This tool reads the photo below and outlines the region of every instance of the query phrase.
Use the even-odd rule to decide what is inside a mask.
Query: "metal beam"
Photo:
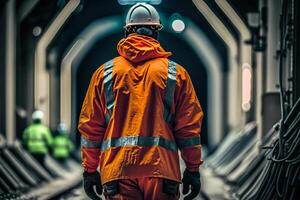
[[[70,0],[65,6],[50,25],[49,27],[39,40],[37,44],[35,55],[35,72],[34,74],[35,78],[34,85],[34,90],[35,102],[34,100],[35,109],[38,109],[44,112],[45,116],[45,121],[44,119],[45,124],[49,125],[50,111],[50,82],[49,73],[46,67],[46,50],[48,46],[59,31],[70,16],[80,3],[80,0]]]
[[[16,58],[16,17],[15,10],[16,4],[15,0],[9,0],[6,5],[6,41],[5,45],[6,49],[6,56],[5,60],[6,62],[5,83],[6,87],[5,96],[6,105],[5,109],[6,123],[6,139],[8,144],[12,144],[14,142],[16,133],[15,132],[15,80]]]
[[[229,54],[229,67],[230,65],[228,77],[229,85],[229,94],[227,95],[228,103],[228,110],[228,122],[229,128],[238,128],[242,126],[245,120],[242,110],[240,106],[242,101],[241,92],[241,78],[240,76],[241,72],[241,68],[238,67],[237,57],[238,53],[238,44],[237,42],[229,30],[203,0],[192,0],[195,5],[199,11],[204,17],[224,42],[226,44]]]

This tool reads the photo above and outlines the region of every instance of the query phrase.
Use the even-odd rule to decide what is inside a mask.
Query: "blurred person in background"
[[[25,147],[31,154],[41,165],[45,167],[45,158],[48,153],[50,148],[51,148],[53,141],[52,133],[51,132],[48,127],[42,124],[43,117],[44,115],[42,111],[38,110],[32,113],[32,124],[31,124],[27,127],[23,133],[23,143]]]
[[[158,35],[162,27],[158,13],[153,6],[143,3],[139,3],[131,7],[127,15],[125,29],[125,37],[118,44],[117,49],[120,56],[113,59],[100,66],[93,75],[82,107],[78,127],[81,134],[82,156],[84,171],[83,175],[85,192],[92,199],[101,199],[97,194],[102,194],[102,188],[106,199],[125,199],[130,200],[147,199],[179,199],[179,184],[183,182],[183,194],[188,194],[184,199],[193,199],[199,194],[201,186],[199,168],[202,162],[201,157],[200,130],[203,113],[189,75],[183,67],[167,58],[173,54],[164,50],[158,41]],[[178,150],[182,151],[181,156],[185,162],[186,167],[182,180],[180,169]],[[97,170],[99,166],[100,174]]]
[[[60,123],[57,128],[57,134],[54,138],[53,143],[53,157],[57,160],[64,164],[65,164],[65,161],[70,157],[70,153],[73,151],[74,147],[74,146],[72,142],[69,137],[67,124],[63,123]]]

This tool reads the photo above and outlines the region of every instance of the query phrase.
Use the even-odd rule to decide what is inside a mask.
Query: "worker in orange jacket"
[[[125,27],[126,37],[119,42],[117,48],[120,56],[113,59],[100,66],[93,75],[85,98],[83,103],[78,127],[81,135],[84,187],[86,193],[92,199],[101,199],[96,193],[101,194],[103,184],[105,199],[148,200],[156,200],[179,199],[179,183],[183,182],[183,194],[188,194],[184,199],[193,199],[200,193],[200,180],[199,167],[202,163],[201,156],[200,131],[203,113],[191,80],[186,70],[178,64],[168,59],[171,53],[165,51],[157,40],[159,31],[162,27],[158,14],[153,6],[143,3],[139,3],[131,7],[128,13]],[[182,158],[186,165],[182,180],[181,177],[178,150],[180,150]],[[97,170],[99,166],[100,175]]]

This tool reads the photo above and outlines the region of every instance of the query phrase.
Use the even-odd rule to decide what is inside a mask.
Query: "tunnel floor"
[[[263,177],[270,163],[266,156],[268,154],[267,150],[262,150],[261,147],[270,146],[273,141],[277,141],[278,130],[275,128],[270,130],[263,142],[259,141],[256,134],[257,126],[254,121],[226,136],[223,141],[213,153],[207,157],[203,158],[205,163],[200,167],[201,181],[202,185],[201,189],[201,193],[196,199],[202,200],[212,199],[210,200],[257,199],[252,197],[261,194],[256,191],[261,188],[265,188],[262,184]],[[28,200],[41,199],[45,200],[56,199],[88,199],[83,190],[82,185],[82,172],[81,161],[79,153],[73,155],[63,164],[54,159],[48,155],[46,159],[45,168],[40,165],[23,149],[21,145],[12,147],[0,146],[0,189],[2,190],[6,184],[2,181],[5,177],[7,182],[11,182],[11,188],[7,191],[19,192],[19,195],[2,193],[2,195],[0,190],[0,199],[21,199]],[[297,174],[291,174],[295,183],[291,187],[295,192],[290,199],[294,196],[299,196],[297,192],[299,181],[296,181]],[[181,172],[185,171],[185,164],[181,158]],[[184,199],[182,194],[180,199]],[[182,184],[179,189],[182,190]]]
[[[78,155],[67,160],[67,162],[63,164],[57,161],[49,155],[46,158],[45,166],[43,167],[36,161],[31,156],[27,151],[23,149],[21,145],[16,146],[7,148],[7,147],[0,146],[1,161],[0,166],[1,179],[0,186],[0,199],[23,200],[48,200],[52,199],[69,200],[82,200],[89,199],[85,194],[82,185],[82,168],[80,164],[80,159]],[[202,191],[197,197],[196,199],[205,199],[221,200],[225,199],[224,185],[221,179],[214,177],[210,170],[204,166],[202,166],[200,172],[201,173]],[[181,166],[182,174],[185,167],[183,161],[181,160]],[[10,187],[5,191],[3,190],[4,186]],[[182,185],[180,185],[180,191],[182,191]],[[182,193],[180,198],[183,199]],[[2,182],[3,178],[6,182]]]

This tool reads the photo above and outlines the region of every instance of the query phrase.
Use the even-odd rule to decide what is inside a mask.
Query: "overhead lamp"
[[[248,63],[244,63],[242,67],[242,108],[245,112],[249,111],[251,107],[252,91],[252,71],[251,67]]]
[[[176,20],[173,20],[171,25],[173,30],[178,33],[179,33],[183,31],[184,31],[185,27],[185,22],[184,24],[183,20],[179,19],[174,19]]]
[[[36,37],[38,37],[42,32],[42,28],[39,26],[35,26],[32,31],[32,34]]]

